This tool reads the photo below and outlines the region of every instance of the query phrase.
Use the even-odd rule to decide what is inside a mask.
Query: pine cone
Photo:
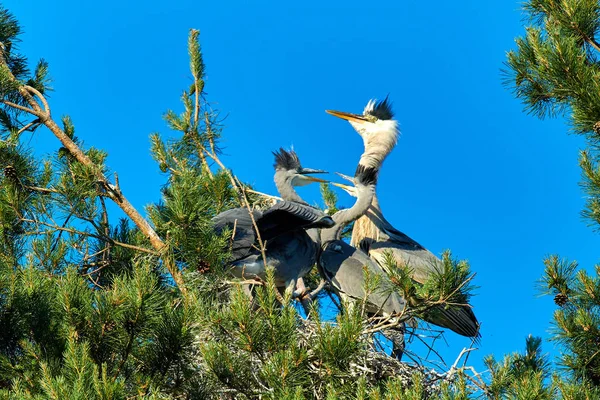
[[[600,121],[596,122],[593,126],[593,129],[595,133],[600,134]]]
[[[4,174],[6,178],[13,182],[17,182],[18,180],[18,175],[16,169],[11,165],[7,165],[4,169]]]
[[[561,307],[563,307],[569,300],[568,296],[562,293],[558,293],[554,298],[554,300],[555,304]]]
[[[198,262],[198,272],[202,274],[210,272],[210,265],[206,262],[202,260]]]

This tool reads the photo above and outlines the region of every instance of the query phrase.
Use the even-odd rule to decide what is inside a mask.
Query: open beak
[[[314,177],[305,175],[307,176],[303,176],[303,179],[311,182],[328,183],[329,183],[329,181]]]
[[[357,114],[350,113],[332,110],[324,110],[329,114],[335,116],[342,119],[354,122],[360,122],[358,123],[366,122],[367,120],[364,116]]]
[[[314,169],[308,168],[302,168],[298,173],[302,175],[302,179],[308,181],[313,182],[328,183],[329,181],[314,177],[313,177],[307,174],[317,174],[328,173],[327,171],[323,170]]]
[[[331,184],[340,188],[341,188],[346,191],[352,191],[354,187],[338,183],[333,182],[329,183]]]
[[[299,173],[304,175],[309,174],[319,174],[328,173],[327,171],[323,170],[307,168],[301,168],[299,172]]]
[[[336,173],[337,175],[344,179],[353,183],[354,185],[354,178],[350,177],[350,176],[337,172]]]

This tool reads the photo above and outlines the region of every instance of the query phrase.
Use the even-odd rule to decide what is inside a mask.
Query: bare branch
[[[56,225],[50,224],[42,221],[25,218],[21,218],[21,222],[35,223],[33,224],[42,225],[48,227],[55,231],[63,231],[69,233],[71,233],[108,241],[112,244],[138,251],[158,256],[161,254],[158,252],[138,246],[125,243],[118,241],[108,237],[104,237],[100,235],[78,230],[73,228],[67,227],[63,227]],[[52,234],[55,232],[47,231],[41,231],[37,232],[27,232],[26,234],[30,235],[45,234]]]
[[[27,90],[31,92],[40,99],[44,107],[44,111],[46,115],[50,116],[50,109],[47,101],[43,95],[36,89],[30,86],[26,85],[22,86]]]
[[[34,110],[6,100],[1,100],[2,103],[10,107],[29,113],[38,117],[40,117],[40,114],[36,111]]]

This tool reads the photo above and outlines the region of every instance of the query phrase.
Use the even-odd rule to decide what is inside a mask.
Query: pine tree
[[[50,91],[49,66],[42,59],[31,72],[26,58],[18,53],[20,25],[8,11],[0,7],[0,166],[3,171],[0,182],[0,398],[30,399],[233,398],[259,399],[466,399],[481,395],[499,399],[538,388],[542,395],[558,389],[547,385],[548,367],[539,354],[539,341],[529,341],[526,354],[509,356],[501,364],[488,359],[493,374],[490,383],[458,361],[447,372],[437,372],[418,363],[397,361],[380,349],[381,333],[398,322],[366,315],[362,306],[346,307],[326,287],[305,305],[310,315],[303,317],[296,300],[275,288],[272,272],[265,281],[255,282],[251,300],[240,283],[227,274],[229,234],[215,235],[210,219],[219,212],[235,207],[265,207],[270,203],[237,178],[220,159],[219,139],[223,133],[218,112],[205,100],[204,61],[197,30],[190,30],[187,46],[193,83],[182,93],[182,112],[167,111],[164,118],[177,137],[167,142],[157,134],[151,135],[152,153],[166,181],[159,200],[146,210],[147,219],[126,200],[126,189],[120,186],[117,173],[105,166],[106,152],[92,147],[85,149],[75,133],[75,123],[67,116],[55,122],[46,95]],[[443,258],[444,270],[424,285],[416,285],[403,270],[388,279],[367,276],[367,290],[401,291],[411,305],[400,319],[413,320],[435,309],[465,303],[470,295],[472,275],[467,262],[456,260],[448,253]],[[61,143],[48,160],[37,160],[22,139],[24,133],[48,129]],[[334,321],[326,321],[321,312],[321,302],[331,297],[341,308]],[[323,198],[330,213],[338,209],[335,195],[324,187]],[[128,219],[117,219],[109,214],[109,201],[120,207]],[[313,288],[319,279],[315,271],[308,280]],[[574,304],[573,291],[567,292],[567,302]],[[562,382],[564,393],[575,388]],[[148,193],[149,201],[158,194]]]
[[[529,21],[525,36],[516,39],[517,49],[508,53],[507,83],[513,87],[516,97],[522,100],[527,111],[539,117],[567,115],[573,132],[586,138],[587,148],[581,152],[579,161],[583,172],[583,187],[587,194],[587,203],[583,214],[595,229],[600,228],[600,167],[599,163],[600,123],[600,45],[596,36],[600,27],[600,7],[597,1],[585,0],[530,0],[523,5]],[[563,353],[558,361],[568,372],[568,383],[560,382],[555,384],[564,394],[576,387],[592,390],[600,388],[600,289],[600,266],[596,265],[593,274],[577,269],[577,264],[553,255],[545,260],[545,271],[542,284],[546,293],[553,295],[558,308],[554,315],[554,330],[552,339],[562,345]],[[591,398],[573,394],[565,398]]]

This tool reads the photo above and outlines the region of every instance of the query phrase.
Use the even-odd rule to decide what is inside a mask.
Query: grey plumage
[[[274,268],[275,282],[277,286],[287,286],[310,271],[316,261],[318,245],[308,230],[312,232],[319,228],[327,228],[334,224],[333,219],[321,211],[308,205],[298,196],[293,188],[295,184],[304,184],[319,180],[305,175],[324,171],[301,168],[297,155],[293,152],[287,152],[282,149],[276,154],[276,167],[275,179],[284,201],[279,202],[265,211],[251,210],[256,224],[255,228],[247,208],[238,208],[226,211],[213,218],[213,225],[216,232],[220,233],[227,228],[232,231],[231,242],[231,271],[234,276],[247,279],[257,277],[265,279],[266,269],[258,241],[257,229],[266,248],[267,265]]]
[[[422,284],[433,274],[437,273],[443,266],[442,261],[432,253],[408,236],[394,228],[383,216],[375,194],[372,198],[372,203],[364,215],[356,221],[353,230],[351,244],[364,250],[385,269],[384,254],[390,251],[399,266],[406,266],[413,271],[412,279]],[[353,114],[336,111],[327,111],[333,115],[348,120],[363,139],[365,148],[360,160],[359,165],[375,168],[379,169],[387,156],[396,145],[399,133],[397,123],[393,118],[390,101],[386,98],[383,102],[370,101],[365,108],[362,115]],[[432,312],[426,320],[436,325],[448,328],[464,336],[479,337],[479,324],[469,305],[449,308],[439,307]]]
[[[366,168],[359,171],[355,177],[357,200],[351,208],[339,211],[332,217],[336,224],[332,227],[321,231],[322,245],[322,252],[318,262],[321,272],[337,293],[350,299],[361,300],[366,297],[366,310],[371,313],[388,315],[400,313],[404,310],[406,301],[396,292],[388,293],[380,290],[367,294],[365,290],[365,268],[371,276],[384,276],[384,270],[361,250],[353,247],[341,240],[341,232],[343,227],[363,214],[370,204],[374,191],[374,186],[377,174],[376,170]]]

